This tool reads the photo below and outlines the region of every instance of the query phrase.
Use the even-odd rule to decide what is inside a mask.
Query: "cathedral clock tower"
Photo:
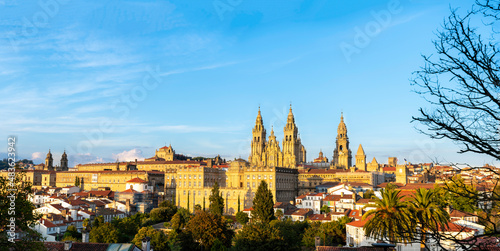
[[[287,120],[287,123],[284,128],[283,152],[283,167],[296,168],[296,165],[300,163],[299,156],[300,147],[300,143],[298,137],[298,129],[295,123],[291,105],[290,104],[290,108]]]

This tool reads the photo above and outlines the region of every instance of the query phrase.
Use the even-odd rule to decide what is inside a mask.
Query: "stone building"
[[[296,169],[275,167],[252,167],[245,160],[239,159],[232,161],[227,171],[223,169],[204,167],[188,167],[177,169],[176,179],[177,185],[175,201],[178,206],[185,207],[193,210],[195,205],[208,207],[209,203],[209,198],[213,185],[218,182],[221,193],[225,201],[225,213],[230,214],[235,214],[239,208],[241,210],[252,206],[252,202],[258,187],[261,181],[266,181],[272,193],[275,202],[288,202],[293,201],[296,195],[297,187],[297,178],[298,172]]]

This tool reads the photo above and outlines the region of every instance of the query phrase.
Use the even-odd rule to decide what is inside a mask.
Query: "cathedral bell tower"
[[[49,148],[49,151],[46,157],[45,162],[45,166],[46,170],[51,170],[55,169],[53,167],[53,159],[52,154]]]
[[[290,108],[287,120],[287,123],[284,128],[283,152],[283,163],[284,167],[289,167],[295,168],[300,162],[299,155],[300,147],[300,143],[298,137],[298,129],[295,123],[291,105],[290,104]]]
[[[349,148],[349,140],[347,134],[347,130],[345,122],[344,124],[343,114],[341,114],[341,120],[338,127],[336,141],[336,148],[334,149],[333,162],[334,166],[337,168],[346,170],[352,166],[351,162],[352,158],[351,152]]]
[[[263,122],[261,114],[260,107],[259,106],[258,114],[256,119],[256,123],[252,131],[251,154],[249,157],[249,161],[252,167],[253,166],[262,166],[263,164],[263,154],[265,150],[266,140],[266,131],[264,128]]]
[[[62,171],[68,171],[68,159],[67,155],[64,150],[64,154],[63,152],[60,162],[60,167]]]

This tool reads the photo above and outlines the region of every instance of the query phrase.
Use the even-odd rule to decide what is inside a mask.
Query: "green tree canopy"
[[[268,223],[275,218],[274,215],[274,210],[273,208],[274,204],[272,192],[268,188],[267,184],[263,179],[258,188],[253,201],[253,205],[252,218],[257,221]]]
[[[248,214],[240,211],[241,212],[237,212],[235,216],[236,217],[236,221],[241,224],[244,225],[245,225],[249,220]]]
[[[375,195],[373,190],[367,190],[367,191],[363,193],[363,198],[366,199],[370,199]]]
[[[414,233],[413,235],[420,239],[422,245],[425,245],[425,241],[427,236],[427,231],[437,232],[440,228],[444,228],[447,224],[449,220],[449,214],[441,207],[436,203],[434,198],[436,194],[434,189],[429,190],[421,188],[418,188],[409,203],[409,208],[413,222],[416,222],[420,230],[420,233]]]
[[[92,229],[90,232],[90,242],[97,243],[117,243],[119,239],[119,232],[112,224],[108,222],[109,223],[101,223],[96,227],[92,227]]]
[[[287,250],[295,250],[300,251],[302,245],[301,240],[303,239],[304,233],[309,224],[307,221],[293,221],[290,219],[285,220],[287,221],[275,220],[271,221],[269,225],[271,228],[275,228],[279,231],[280,235],[284,240],[284,245]]]
[[[231,242],[233,235],[233,231],[228,227],[226,222],[222,216],[201,210],[196,212],[195,216],[189,221],[186,227],[186,231],[189,231],[195,240],[199,242],[206,250],[210,250],[215,241],[218,240],[222,242],[227,247],[231,246]]]
[[[81,239],[81,233],[79,233],[77,229],[74,225],[69,225],[71,226],[68,226],[66,231],[63,236],[63,240],[68,239],[66,240],[71,240],[75,239],[76,240]]]
[[[222,215],[224,207],[224,200],[220,193],[219,186],[217,182],[216,181],[212,189],[209,199],[210,203],[209,208],[211,212],[218,215]]]
[[[150,215],[149,217],[155,222],[163,222],[170,221],[172,217],[177,211],[177,207],[173,207],[169,206],[170,207],[161,207],[151,210]]]
[[[13,173],[12,180],[7,179],[9,178],[0,177],[0,246],[5,247],[11,247],[17,250],[34,250],[43,249],[43,245],[39,243],[34,243],[34,241],[39,241],[41,237],[39,233],[31,229],[42,216],[34,212],[35,207],[32,202],[28,199],[32,194],[32,183],[23,181],[25,173],[17,168]],[[9,225],[15,225],[14,229],[24,231],[27,235],[21,240],[13,243],[8,240],[11,227]],[[12,218],[14,221],[10,222]],[[9,170],[14,171],[14,169]]]
[[[258,222],[256,223],[246,224],[238,233],[235,237],[234,244],[234,249],[241,251],[256,251],[279,250],[289,250],[285,242],[283,237],[278,229],[274,227],[270,227],[268,223]]]
[[[133,240],[132,241],[136,246],[141,247],[142,245],[142,239],[147,236],[151,238],[151,245],[154,249],[155,250],[170,250],[168,243],[168,238],[162,231],[156,230],[153,227],[150,226],[146,227],[142,227],[135,236]]]
[[[412,220],[409,212],[407,203],[401,201],[400,191],[398,191],[392,188],[387,188],[382,190],[381,194],[382,198],[375,197],[374,201],[376,209],[373,209],[367,212],[363,216],[363,220],[368,219],[368,220],[364,227],[366,235],[378,239],[388,240],[392,243],[408,243],[412,241],[413,237],[411,234],[411,229],[416,228],[415,224]]]
[[[477,205],[478,205],[478,193],[475,187],[471,185],[465,184],[465,180],[459,175],[458,175],[451,178],[445,185],[441,190],[445,191],[444,197],[452,207],[454,209],[471,213],[480,210]]]
[[[176,214],[172,217],[171,222],[171,228],[178,232],[182,230],[186,225],[189,221],[191,217],[191,215],[188,210],[183,208],[179,208]]]
[[[330,207],[329,209],[328,205],[323,205],[320,210],[320,212],[326,214],[330,212]]]
[[[346,224],[352,221],[352,219],[348,217],[344,216],[338,220],[326,223],[316,222],[311,223],[303,235],[302,244],[307,247],[315,247],[315,237],[320,237],[323,245],[330,246],[345,245],[346,235]]]

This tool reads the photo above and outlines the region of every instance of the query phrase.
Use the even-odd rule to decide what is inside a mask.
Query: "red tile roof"
[[[444,228],[440,227],[439,228],[440,231],[447,232],[475,232],[476,230],[463,226],[453,223],[449,222]]]
[[[148,182],[144,180],[136,177],[137,178],[130,179],[132,180],[127,181],[127,183],[146,183]]]
[[[309,216],[309,220],[316,221],[330,221],[331,219],[331,215],[329,214],[313,214]]]
[[[364,227],[364,226],[367,222],[369,220],[358,220],[360,221],[355,221],[345,224],[347,225],[355,227]]]
[[[139,192],[133,189],[128,189],[121,192],[122,193],[137,193]]]
[[[457,210],[453,209],[450,213],[450,217],[460,217],[458,218],[467,217],[476,217],[476,215],[470,213]]]
[[[50,221],[46,219],[42,219],[41,218],[40,223],[43,225],[48,228],[51,228],[56,227],[58,226],[54,224]]]
[[[395,172],[396,171],[396,167],[386,167],[382,168],[383,170],[383,172]]]
[[[300,216],[304,216],[310,213],[311,212],[313,211],[310,209],[300,209],[296,210],[293,214],[292,212],[292,215]]]
[[[356,201],[357,204],[368,204],[373,201],[370,199],[365,199],[363,198]]]

